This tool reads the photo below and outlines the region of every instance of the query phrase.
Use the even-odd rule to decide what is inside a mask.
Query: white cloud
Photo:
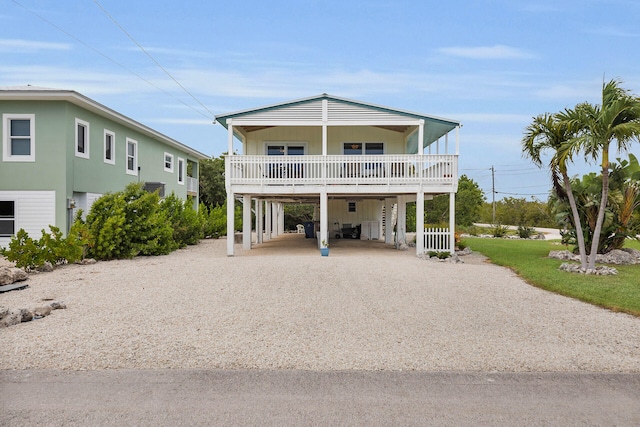
[[[535,56],[524,50],[504,45],[495,45],[493,46],[463,47],[445,47],[437,50],[445,55],[473,59],[529,59]]]
[[[586,32],[598,35],[615,37],[630,38],[640,38],[640,32],[636,31],[632,31],[624,30],[618,27],[602,27],[591,30],[587,30]]]
[[[72,45],[64,43],[57,43],[19,39],[0,39],[0,52],[13,52],[17,53],[32,52],[46,50],[70,50]]]

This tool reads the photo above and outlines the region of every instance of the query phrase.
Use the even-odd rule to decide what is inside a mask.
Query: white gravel
[[[605,371],[640,372],[640,318],[605,310],[528,286],[507,269],[484,263],[476,256],[467,257],[465,264],[437,263],[418,259],[415,254],[387,249],[362,251],[332,249],[331,257],[320,257],[318,251],[255,249],[245,253],[238,248],[237,257],[226,257],[226,240],[209,240],[167,256],[105,262],[87,266],[69,265],[50,273],[32,275],[25,290],[0,294],[0,304],[13,308],[34,307],[49,299],[64,301],[69,309],[57,310],[45,318],[0,330],[0,369],[47,369],[222,368],[332,370],[514,371]]]

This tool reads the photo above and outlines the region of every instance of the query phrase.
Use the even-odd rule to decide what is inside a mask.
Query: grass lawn
[[[565,261],[547,258],[549,251],[566,249],[557,242],[530,240],[488,239],[468,237],[461,241],[474,251],[479,252],[486,256],[495,264],[510,268],[531,285],[609,309],[640,316],[640,265],[624,266],[614,266],[618,271],[618,276],[599,276],[585,275],[560,271],[558,267]],[[632,241],[627,246],[640,250],[640,242]]]

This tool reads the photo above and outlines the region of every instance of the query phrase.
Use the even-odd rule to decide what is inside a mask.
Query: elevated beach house
[[[257,243],[284,232],[283,205],[291,202],[316,205],[315,233],[320,247],[327,245],[331,239],[354,236],[363,239],[384,239],[386,243],[406,246],[406,206],[408,202],[416,201],[416,218],[424,218],[424,200],[440,194],[449,194],[450,212],[455,212],[455,195],[458,185],[458,132],[460,122],[333,96],[321,95],[217,116],[215,120],[228,130],[228,154],[225,160],[228,235],[232,235],[234,228],[233,201],[240,197],[243,203],[243,247],[250,250],[252,231],[257,231]],[[416,253],[420,254],[427,250],[452,251],[454,244],[455,221],[452,214],[447,227],[426,230],[422,219],[416,221]],[[233,239],[228,239],[227,255],[234,255]],[[241,142],[241,154],[234,153],[234,138]],[[252,228],[252,210],[258,219]]]
[[[48,225],[54,225],[66,234],[78,208],[86,213],[95,199],[105,193],[123,190],[130,182],[144,182],[149,190],[159,189],[161,195],[173,193],[184,199],[192,195],[194,204],[198,202],[198,162],[207,156],[185,145],[72,90],[58,90],[27,86],[23,87],[0,87],[0,106],[2,151],[0,161],[0,245],[5,246],[19,229],[23,228],[33,237],[39,237],[42,229],[49,230]]]

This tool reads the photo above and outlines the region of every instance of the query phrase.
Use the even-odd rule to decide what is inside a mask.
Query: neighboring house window
[[[104,163],[115,164],[115,134],[112,132],[105,129],[104,132]]]
[[[89,158],[89,123],[76,118],[75,122],[76,124],[76,129],[75,136],[76,144],[75,153],[77,157]]]
[[[2,124],[3,128],[3,160],[17,162],[35,162],[35,114],[3,114],[3,120]]]
[[[138,176],[138,153],[137,146],[138,142],[135,140],[127,138],[126,141],[126,173],[128,174]]]
[[[4,201],[0,200],[0,237],[9,237],[15,234],[15,201]]]
[[[172,172],[173,174],[174,168],[174,157],[172,154],[164,152],[164,170],[168,172]]]
[[[185,182],[185,171],[186,173],[185,162],[183,158],[178,157],[177,165],[178,171],[178,183],[180,184],[184,184]]]

